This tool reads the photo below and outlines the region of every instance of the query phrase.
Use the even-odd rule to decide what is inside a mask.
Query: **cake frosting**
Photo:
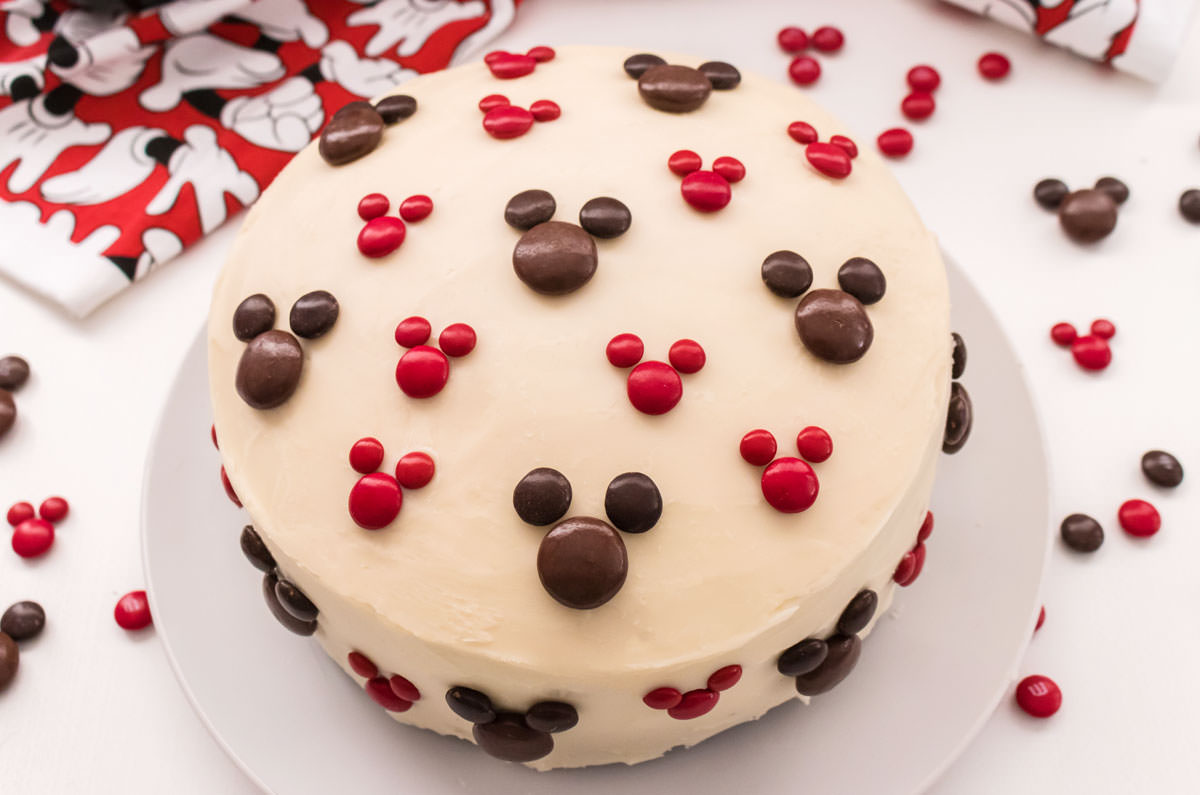
[[[713,89],[692,109],[655,106],[693,100],[675,90],[692,76],[658,75],[666,89],[642,86],[623,67],[633,50],[568,46],[515,79],[499,79],[481,62],[418,78],[399,87],[409,112],[336,167],[312,145],[296,157],[251,210],[215,289],[208,335],[213,413],[225,471],[253,526],[242,545],[268,573],[268,603],[293,630],[314,635],[331,657],[404,723],[479,742],[489,751],[541,769],[648,760],[754,718],[806,689],[781,671],[780,654],[804,640],[844,636],[824,653],[850,655],[892,599],[898,565],[910,566],[948,428],[952,357],[947,283],[937,244],[880,158],[863,146],[845,177],[832,176],[787,129],[802,119],[826,140],[847,130],[800,92],[760,77],[701,68]],[[568,606],[580,571],[539,562],[548,532],[622,547],[628,571],[612,572],[599,605]],[[396,462],[415,451],[417,470],[436,467],[427,486],[403,489],[398,515],[369,530],[374,485],[390,500]],[[811,288],[788,298],[787,270],[764,285],[764,259],[779,251],[796,253],[811,268]],[[570,487],[569,510],[535,476],[533,513],[513,495],[524,477],[542,468]],[[808,333],[801,312],[841,312],[870,321],[848,356],[841,315]],[[360,218],[359,200],[377,192],[392,210],[409,196],[408,223]],[[779,450],[755,466],[738,451],[744,435],[755,429],[769,430]],[[812,425],[828,433],[833,454],[797,456],[796,435]],[[407,338],[396,326],[410,317],[429,321],[433,354]],[[607,500],[619,484],[648,529],[631,528]],[[641,340],[640,371],[613,365],[638,345],[609,345],[621,333]],[[380,474],[356,473],[347,456],[364,437],[379,441],[357,450]],[[872,272],[842,267],[857,257],[878,265],[887,291]],[[694,68],[704,59],[672,54],[665,61]],[[766,472],[775,467],[782,483],[773,495]],[[794,484],[814,489],[794,503]]]

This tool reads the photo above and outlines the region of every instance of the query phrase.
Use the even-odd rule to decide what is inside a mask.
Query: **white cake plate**
[[[697,746],[633,768],[621,765],[541,774],[493,759],[465,742],[397,724],[328,659],[315,641],[289,634],[269,615],[260,591],[261,575],[244,559],[237,540],[247,517],[227,500],[218,482],[219,457],[209,441],[210,414],[203,335],[193,344],[176,378],[149,453],[143,499],[143,544],[147,583],[157,630],[188,700],[222,747],[258,786],[276,795],[496,793],[545,793],[579,795],[760,792],[913,793],[927,788],[962,751],[1009,690],[1037,617],[1039,588],[1049,545],[1047,470],[1037,421],[1022,370],[991,311],[956,267],[949,269],[955,324],[970,349],[965,377],[977,418],[965,450],[942,459],[933,501],[936,523],[924,572],[914,586],[899,591],[893,609],[867,640],[859,666],[841,686],[806,707],[794,701]]]

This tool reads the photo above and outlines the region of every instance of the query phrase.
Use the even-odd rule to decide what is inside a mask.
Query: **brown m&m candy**
[[[561,604],[576,609],[591,609],[601,606],[615,596],[625,582],[628,566],[627,553],[619,532],[606,522],[590,517],[576,517],[559,522],[542,540],[537,557],[538,574],[547,592]]]
[[[970,434],[973,422],[973,409],[969,395],[960,382],[954,381],[951,385],[951,392],[948,408],[945,432],[943,442],[943,452],[950,454],[957,453],[965,444]]]
[[[1107,193],[1117,205],[1122,204],[1128,199],[1130,192],[1128,186],[1121,180],[1110,176],[1106,176],[1097,180],[1094,187]]]
[[[531,228],[518,240],[512,255],[513,267],[519,278],[536,292],[545,295],[558,296],[574,292],[588,282],[594,274],[598,263],[596,246],[593,238],[580,226],[558,221],[547,221]]]
[[[544,701],[535,704],[528,709],[525,716],[525,722],[530,728],[547,733],[559,733],[570,729],[577,725],[579,719],[577,712],[573,706],[564,702],[552,701]]]
[[[272,571],[276,566],[276,562],[259,535],[252,525],[246,525],[243,529],[240,539],[240,545],[243,553],[254,567],[265,573]]]
[[[642,53],[631,56],[624,61],[623,66],[624,70],[629,77],[637,79],[648,70],[654,66],[665,65],[667,61],[656,55],[646,53]]]
[[[741,74],[735,67],[728,63],[719,61],[709,61],[697,68],[709,81],[714,90],[729,90],[737,87],[741,81]]]
[[[16,641],[22,641],[30,639],[40,634],[45,625],[45,612],[41,605],[33,601],[21,601],[10,606],[0,617],[0,633],[4,633]]]
[[[307,293],[297,300],[290,311],[289,321],[292,331],[299,337],[307,339],[317,338],[328,332],[336,322],[339,312],[339,305],[335,297],[327,291],[319,290]]]
[[[1149,480],[1157,485],[1170,488],[1174,488],[1182,482],[1184,474],[1182,466],[1176,457],[1169,453],[1161,450],[1152,450],[1144,454],[1141,460],[1142,471]]]
[[[528,230],[537,225],[549,221],[556,212],[556,202],[552,194],[547,191],[538,189],[530,189],[519,193],[513,196],[506,205],[504,213],[505,220],[509,225],[522,230]]]
[[[299,588],[290,581],[276,575],[275,594],[281,606],[293,617],[303,622],[314,621],[318,615],[318,609]]]
[[[1100,548],[1104,540],[1104,533],[1100,524],[1093,518],[1084,514],[1076,513],[1066,517],[1060,525],[1060,535],[1067,546],[1076,551],[1087,553],[1093,552]]]
[[[278,575],[273,571],[264,576],[262,584],[263,594],[272,615],[286,628],[293,633],[304,636],[312,635],[317,627],[317,621],[300,619],[291,614],[279,600],[276,589],[279,582]]]
[[[548,733],[531,728],[527,725],[523,716],[517,713],[505,712],[497,715],[495,719],[487,723],[477,723],[473,729],[473,735],[480,748],[490,755],[501,760],[517,762],[528,762],[544,757],[552,751],[554,746],[553,738]]]
[[[795,324],[800,337],[807,348],[819,358],[832,363],[843,364],[857,361],[867,352],[873,340],[873,327],[862,303],[855,297],[841,290],[819,289],[807,294],[800,302],[795,313]]]
[[[819,695],[829,691],[846,678],[856,665],[861,653],[861,642],[857,635],[835,635],[826,641],[828,652],[823,662],[811,672],[796,677],[796,689],[801,695],[812,696]]]
[[[514,490],[513,497],[514,509],[523,521],[536,526],[544,526],[552,524],[562,518],[569,508],[572,498],[572,491],[570,483],[562,473],[552,468],[540,467],[529,472],[520,480]]]
[[[238,340],[249,342],[259,335],[273,328],[276,317],[276,310],[274,304],[268,296],[260,293],[249,296],[242,301],[235,310],[233,318],[233,328],[235,336]]]
[[[956,332],[952,332],[952,340],[953,344],[952,357],[952,370],[951,374],[953,379],[961,378],[964,373],[967,361],[967,350],[963,338]]]
[[[490,699],[486,694],[476,690],[460,686],[454,686],[448,690],[445,697],[448,705],[454,713],[470,722],[478,724],[488,723],[494,720],[497,716]]]
[[[237,369],[235,382],[238,393],[251,407],[258,409],[269,409],[281,405],[289,399],[298,385],[303,365],[303,353],[299,343],[292,334],[278,330],[271,330],[260,334],[248,343],[242,355]]]
[[[19,649],[14,639],[4,632],[0,632],[0,692],[4,691],[15,677],[19,666]]]
[[[1185,219],[1194,224],[1200,224],[1200,189],[1188,189],[1181,194],[1178,204],[1180,212]]]
[[[586,202],[580,210],[579,225],[587,232],[597,238],[608,239],[617,237],[625,233],[630,227],[632,218],[631,213],[627,206],[619,200],[609,197],[597,197]]]
[[[322,158],[332,165],[342,165],[353,161],[373,151],[381,141],[385,122],[381,114],[367,102],[352,102],[337,111],[321,133],[318,150]]]
[[[652,479],[641,473],[625,473],[614,478],[608,487],[605,497],[605,511],[611,523],[621,531],[631,533],[643,533],[652,528],[662,515],[663,505],[661,494]]]
[[[777,662],[777,668],[780,673],[786,676],[800,676],[816,670],[826,659],[828,652],[828,647],[825,641],[817,638],[808,638],[786,649],[780,656]]]
[[[772,253],[765,258],[761,267],[761,276],[764,283],[773,294],[784,298],[797,298],[810,288],[813,280],[812,268],[804,258],[792,251],[781,250]]]
[[[0,438],[7,434],[14,424],[16,419],[17,413],[16,405],[11,393],[4,389],[0,389]]]
[[[386,97],[375,104],[374,108],[386,125],[391,125],[410,117],[417,111],[417,100],[409,95],[400,94]]]
[[[1034,188],[1034,197],[1036,202],[1045,209],[1056,210],[1070,191],[1066,183],[1059,179],[1053,178],[1049,178],[1039,181]]]
[[[1109,193],[1101,189],[1095,188],[1072,192],[1065,197],[1058,208],[1059,223],[1069,237],[1080,243],[1091,243],[1102,239],[1112,232],[1117,222],[1117,204]]]
[[[683,113],[696,110],[704,104],[713,89],[713,85],[705,74],[694,68],[679,65],[661,64],[649,68],[638,77],[638,91],[645,102],[655,109],[673,113]]]
[[[854,635],[866,628],[873,617],[878,603],[878,596],[873,590],[863,589],[848,604],[839,618],[836,628],[838,633],[845,635]]]
[[[30,374],[30,369],[27,361],[18,356],[12,355],[0,358],[0,389],[15,391],[25,384]]]
[[[886,291],[886,279],[880,268],[872,261],[863,257],[853,257],[845,262],[838,270],[837,277],[841,289],[858,299],[863,305],[871,305],[881,300]]]

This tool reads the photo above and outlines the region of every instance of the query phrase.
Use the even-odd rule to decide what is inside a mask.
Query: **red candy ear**
[[[712,170],[727,181],[731,183],[735,183],[741,181],[745,176],[746,170],[743,164],[735,158],[727,156],[723,156],[714,160]]]
[[[422,220],[430,215],[433,210],[433,201],[428,195],[418,194],[405,199],[399,204],[398,214],[404,221],[413,222]]]
[[[700,155],[693,151],[689,150],[678,150],[669,157],[668,162],[668,168],[677,175],[682,177],[697,171],[701,169],[702,161]]]
[[[515,79],[532,73],[536,67],[538,61],[529,55],[516,54],[503,52],[492,52],[484,61],[494,77],[501,79]]]
[[[486,96],[479,101],[478,106],[481,112],[486,113],[494,108],[507,106],[511,104],[506,96],[498,94],[494,94]]]

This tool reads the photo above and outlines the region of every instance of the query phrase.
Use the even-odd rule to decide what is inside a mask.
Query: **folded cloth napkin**
[[[351,100],[372,97],[415,74],[445,68],[456,54],[470,53],[509,24],[519,0],[75,0],[0,0],[0,272],[82,317],[254,201],[294,153],[306,146],[332,112]]]
[[[1117,69],[1154,82],[1164,79],[1180,47],[1196,2],[1192,0],[948,0],[946,1],[988,16],[1094,61],[1109,63]]]

